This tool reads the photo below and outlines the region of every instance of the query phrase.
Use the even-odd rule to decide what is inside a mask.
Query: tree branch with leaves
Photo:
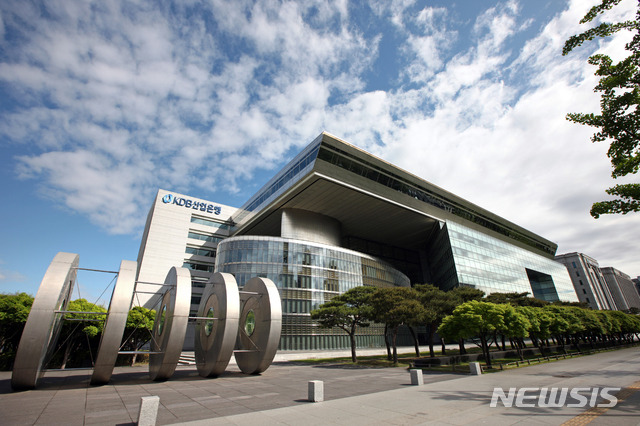
[[[318,309],[311,311],[311,318],[316,321],[321,327],[328,328],[340,328],[348,334],[350,339],[351,353],[353,363],[357,363],[356,348],[356,340],[355,338],[358,327],[369,327],[372,312],[369,303],[370,295],[375,292],[375,288],[362,286],[356,287],[334,298],[328,302],[323,304]]]
[[[601,93],[601,114],[587,113],[569,113],[567,119],[576,123],[594,127],[598,129],[591,139],[594,142],[610,142],[607,154],[611,161],[613,168],[612,177],[616,178],[637,173],[640,166],[640,111],[637,107],[640,103],[640,3],[635,19],[617,23],[604,22],[595,27],[573,36],[566,40],[562,55],[567,55],[574,49],[596,38],[607,37],[624,30],[635,32],[632,40],[625,47],[629,55],[616,64],[609,56],[601,54],[592,55],[588,60],[590,64],[598,67],[595,74],[601,78],[593,91]],[[640,184],[636,183],[614,185],[605,192],[617,198],[594,203],[590,212],[594,218],[598,218],[603,214],[623,214],[640,211]],[[604,0],[591,9],[579,23],[583,24],[590,23],[599,15],[617,5],[622,0]]]

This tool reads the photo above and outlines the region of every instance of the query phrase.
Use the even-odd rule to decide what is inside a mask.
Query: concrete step
[[[195,355],[194,352],[182,352],[178,361],[178,365],[196,365]]]

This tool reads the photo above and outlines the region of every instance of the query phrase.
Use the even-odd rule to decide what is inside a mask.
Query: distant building
[[[566,267],[554,260],[556,244],[362,150],[324,132],[296,156],[239,209],[160,190],[149,215],[139,255],[141,281],[162,282],[170,266],[186,266],[192,270],[194,287],[201,286],[213,271],[232,273],[241,288],[250,277],[259,276],[273,280],[280,292],[283,308],[281,349],[329,349],[349,346],[348,337],[340,331],[319,328],[310,318],[310,311],[339,294],[358,286],[386,287],[410,285],[414,283],[432,283],[445,290],[467,286],[490,292],[527,292],[539,299],[550,301],[578,301]],[[380,330],[369,326],[357,338],[358,346],[379,346],[384,344]],[[197,309],[201,291],[194,290],[192,310]]]
[[[577,295],[580,301],[588,304],[592,309],[603,310],[616,310],[616,304],[597,261],[591,257],[581,253],[574,252],[555,256],[556,261],[563,263],[567,268]]]
[[[604,277],[614,299],[618,310],[627,310],[631,308],[636,308],[640,309],[640,296],[638,293],[637,289],[630,276],[612,267],[605,267],[601,269]]]

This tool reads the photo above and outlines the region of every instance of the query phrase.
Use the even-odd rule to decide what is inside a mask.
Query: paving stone
[[[87,374],[67,371],[48,372],[41,389],[11,394],[9,383],[10,373],[0,372],[0,421],[1,425],[46,424],[82,425],[129,424],[138,416],[140,396],[157,395],[161,398],[157,424],[162,425],[201,419],[208,424],[245,424],[242,419],[251,421],[247,424],[300,424],[302,418],[305,426],[332,424],[465,424],[486,422],[497,425],[508,424],[558,424],[579,414],[581,410],[533,410],[489,408],[493,388],[556,386],[588,387],[620,385],[637,379],[640,351],[636,348],[480,376],[467,376],[424,372],[424,386],[409,386],[409,373],[405,368],[386,369],[343,368],[339,366],[277,363],[261,375],[247,376],[233,369],[217,378],[203,379],[193,370],[184,369],[177,371],[175,379],[164,382],[149,382],[147,367],[117,367],[111,383],[100,387],[89,386]],[[595,420],[594,424],[633,425],[640,408],[640,393],[638,398],[630,398],[628,403]],[[306,403],[307,383],[312,380],[324,381],[325,402],[317,404]]]

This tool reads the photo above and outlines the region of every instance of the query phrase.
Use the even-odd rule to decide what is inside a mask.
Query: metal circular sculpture
[[[150,379],[155,380],[165,380],[170,378],[175,371],[182,349],[186,332],[191,298],[191,276],[188,269],[172,267],[168,274],[164,284],[171,287],[165,293],[157,313],[152,333],[149,369]]]
[[[137,270],[137,262],[123,260],[121,263],[117,281],[115,285],[110,303],[107,317],[105,323],[91,380],[91,385],[98,385],[105,384],[110,380],[115,364],[125,328],[129,310],[131,306],[135,284],[135,278]]]
[[[281,333],[282,323],[282,310],[280,297],[276,285],[268,278],[255,277],[248,281],[241,292],[241,297],[244,302],[240,319],[238,338],[239,349],[235,351],[235,356],[239,369],[246,374],[257,374],[263,372],[270,366],[277,351]]]
[[[203,377],[216,376],[224,372],[231,358],[238,334],[238,325],[240,309],[240,299],[237,284],[233,275],[225,273],[215,273],[209,280],[204,290],[198,313],[198,318],[195,329],[195,355],[198,372]]]
[[[34,389],[42,375],[49,353],[54,349],[61,329],[63,314],[55,311],[63,311],[67,308],[76,278],[79,259],[78,254],[59,252],[54,258],[46,271],[35,298],[22,334],[16,355],[12,375],[11,385],[14,390]]]

